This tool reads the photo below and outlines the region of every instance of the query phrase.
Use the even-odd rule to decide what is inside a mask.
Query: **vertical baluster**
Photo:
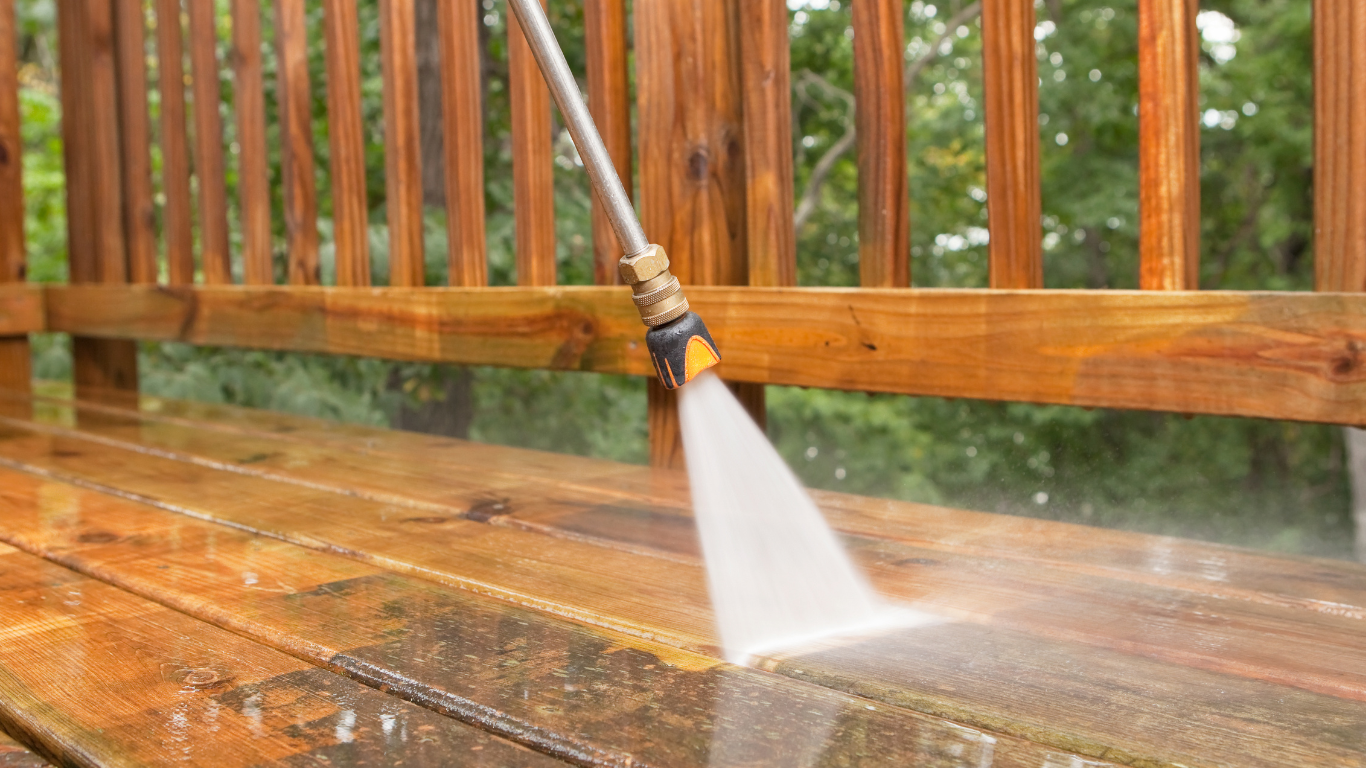
[[[306,13],[303,0],[276,0],[276,41],[278,53],[279,98],[283,192],[290,284],[315,285],[319,283],[317,211],[311,124],[311,92],[308,69]]]
[[[257,0],[232,0],[233,54],[231,58],[234,71],[238,153],[238,185],[242,238],[243,280],[247,285],[268,285],[274,282],[272,256],[271,211],[262,66],[260,4]]]
[[[386,185],[389,237],[390,284],[397,286],[420,286],[424,284],[421,168],[414,9],[413,0],[380,0],[384,95],[386,166]]]
[[[796,284],[795,232],[793,226],[794,189],[791,126],[790,46],[787,33],[788,17],[786,3],[781,0],[755,0],[741,4],[741,27],[745,34],[745,42],[741,46],[747,174],[748,270],[749,284],[759,286],[791,286]]]
[[[206,284],[225,284],[231,282],[231,258],[229,248],[224,150],[220,110],[220,83],[218,75],[217,40],[214,0],[188,0],[189,37],[195,128],[195,170],[199,191],[201,266]]]
[[[18,97],[17,56],[17,30],[15,0],[0,0],[0,284],[22,282],[26,279],[26,264],[22,170],[22,143]],[[0,337],[0,390],[27,395],[31,388],[30,346],[26,336],[14,337]],[[21,416],[25,415],[26,407],[0,401],[0,412]]]
[[[487,284],[483,151],[483,117],[478,30],[482,23],[479,0],[452,0],[439,5],[439,22],[443,119],[445,134],[445,180],[448,232],[449,283],[454,286],[481,286]]]
[[[141,0],[114,0],[115,43],[117,56],[119,117],[121,143],[124,214],[129,278],[132,283],[151,284],[157,281],[156,222],[151,177],[149,117],[147,95],[148,83],[146,67],[145,20]]]
[[[1314,176],[1316,289],[1322,291],[1366,291],[1366,8],[1353,0],[1316,0],[1314,11],[1315,63],[1315,143]]]
[[[584,10],[589,108],[628,195],[632,193],[632,161],[628,63],[627,58],[626,13],[624,0],[585,0]],[[601,203],[594,193],[592,207],[592,231],[594,254],[594,283],[610,285],[621,283],[617,264],[623,253]]]
[[[338,286],[369,286],[370,270],[368,243],[368,209],[360,85],[359,38],[356,5],[349,0],[324,0],[330,163],[336,261],[336,281]]]
[[[852,4],[857,138],[860,283],[865,287],[903,287],[910,284],[909,245],[909,203],[906,152],[905,103],[903,80],[904,37],[901,0],[858,0]]]
[[[550,118],[550,99],[549,92],[515,16],[508,10],[508,45],[511,110],[517,281],[522,286],[555,285],[556,279],[553,174],[553,153]]]
[[[1198,98],[1198,35],[1195,23],[1197,0],[1139,0],[1140,196],[1140,287],[1152,290],[1188,290],[1198,288],[1200,208]]]
[[[194,273],[190,170],[184,91],[183,51],[180,0],[156,0],[157,27],[156,32],[160,98],[160,144],[162,155],[163,229],[168,267],[168,280],[171,285],[187,285],[193,283]]]
[[[1038,85],[1034,38],[1035,18],[1033,0],[983,0],[982,16],[988,208],[990,234],[989,257],[990,287],[1005,289],[1043,288],[1038,110]]]

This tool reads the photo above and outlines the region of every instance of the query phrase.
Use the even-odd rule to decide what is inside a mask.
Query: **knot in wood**
[[[181,682],[185,685],[200,690],[212,688],[228,683],[230,679],[229,675],[213,668],[192,668],[184,671]]]

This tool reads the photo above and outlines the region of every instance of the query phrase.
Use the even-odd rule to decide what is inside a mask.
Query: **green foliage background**
[[[811,486],[1333,556],[1350,555],[1351,524],[1340,429],[1321,425],[876,395],[769,387],[770,436],[791,466]],[[1312,81],[1310,0],[1205,0],[1202,4],[1202,288],[1306,290],[1312,286]],[[1137,29],[1135,0],[1039,0],[1037,7],[1046,277],[1050,288],[1131,288],[1137,285]],[[913,276],[917,286],[986,286],[986,227],[980,35],[975,6],[958,0],[940,6],[916,0],[905,5],[907,56],[917,75],[908,84]],[[146,393],[250,405],[379,425],[388,424],[399,404],[439,398],[450,371],[437,366],[149,343],[142,346],[142,385]],[[642,462],[646,459],[645,382],[635,378],[476,368],[472,439]],[[32,280],[65,280],[65,226],[53,0],[20,0],[25,185]],[[790,0],[796,178],[799,199],[809,188],[815,167],[853,124],[850,6],[837,0]],[[491,281],[514,283],[511,169],[503,4],[484,0],[487,65],[486,197]],[[837,156],[798,232],[799,282],[805,286],[857,284],[856,168],[852,151]],[[377,3],[360,6],[374,281],[383,285],[387,275]],[[556,142],[557,257],[562,284],[592,281],[588,186],[566,133]],[[320,4],[310,2],[318,179],[325,283],[333,276]],[[581,0],[555,0],[549,9],[573,70],[584,72]],[[51,334],[34,345],[37,374],[45,379],[69,377],[67,339]],[[427,221],[427,282],[445,283],[445,213],[433,207]],[[268,114],[274,114],[274,51],[266,46]],[[231,33],[226,0],[219,0],[222,55]],[[222,75],[224,114],[231,117],[231,75]],[[284,277],[283,232],[278,232],[277,272]],[[262,3],[268,41],[273,13]]]

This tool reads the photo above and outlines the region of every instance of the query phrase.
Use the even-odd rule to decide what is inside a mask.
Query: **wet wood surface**
[[[1366,424],[1366,371],[1358,350],[1366,340],[1366,298],[1358,294],[1266,292],[915,290],[693,286],[687,292],[726,356],[718,372],[726,380],[926,395]],[[622,287],[564,286],[551,288],[445,289],[194,288],[72,285],[45,289],[48,330],[108,338],[135,338],[439,362],[653,375],[637,316]]]
[[[115,587],[0,544],[0,612],[6,620],[0,639],[0,724],[68,765],[218,765],[222,766],[348,764],[450,765],[454,764],[550,766],[559,763],[470,726],[442,716]]]
[[[1326,764],[1353,765],[1352,740],[1366,721],[1366,643],[1361,642],[1366,570],[1348,563],[1288,558],[1161,538],[819,493],[834,523],[882,593],[943,615],[945,623],[874,642],[766,662],[777,673],[963,723],[999,738],[1012,735],[1057,749],[1138,764],[1287,764],[1317,756]],[[593,632],[700,658],[716,655],[703,581],[681,476],[614,464],[223,408],[149,400],[142,415],[104,406],[76,410],[54,400],[39,400],[35,422],[6,421],[0,431],[0,461],[9,466],[148,502],[164,511],[228,523],[418,583],[578,621]],[[45,534],[12,530],[1,538],[59,558]],[[214,599],[219,616],[241,612]]]
[[[332,669],[404,699],[482,727],[536,749],[583,764],[656,765],[812,764],[941,765],[980,766],[987,756],[998,766],[1072,765],[1076,757],[1023,740],[977,730],[907,710],[881,706],[821,687],[731,665],[642,639],[599,630],[327,554],[41,478],[0,469],[0,538],[98,579]]]
[[[0,768],[44,768],[49,765],[45,760],[12,738],[2,730],[0,730]]]

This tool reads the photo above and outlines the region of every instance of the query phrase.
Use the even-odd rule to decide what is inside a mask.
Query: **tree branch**
[[[805,69],[798,79],[798,88],[804,88],[811,84],[831,95],[845,100],[848,104],[844,120],[846,127],[844,134],[821,156],[814,167],[794,213],[794,228],[801,229],[815,211],[818,204],[821,189],[838,161],[856,145],[856,125],[852,115],[856,108],[854,96],[847,91],[830,83],[824,78]],[[903,87],[905,92],[910,92],[923,69],[937,57],[944,41],[954,34],[956,29],[981,13],[981,1],[977,0],[957,13],[945,23],[945,32],[936,39],[928,51],[906,66],[903,73]]]

